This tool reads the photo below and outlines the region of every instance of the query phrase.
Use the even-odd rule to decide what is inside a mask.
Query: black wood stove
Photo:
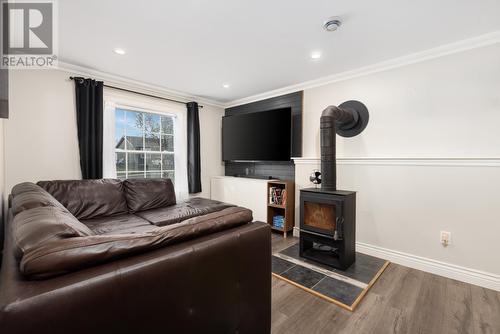
[[[338,106],[329,106],[322,112],[320,129],[321,153],[321,188],[309,188],[300,190],[300,256],[327,265],[344,270],[354,263],[355,259],[356,192],[336,190],[336,134],[346,137],[352,137],[362,132],[367,125],[369,116],[367,108],[360,101],[348,101]]]
[[[308,188],[300,190],[300,256],[330,266],[341,269],[347,269],[355,260],[355,239],[356,193],[351,191],[326,191],[314,188]]]

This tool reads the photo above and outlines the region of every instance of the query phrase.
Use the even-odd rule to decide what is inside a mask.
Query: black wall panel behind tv
[[[277,109],[287,108],[291,108],[291,157],[302,157],[302,119],[303,97],[303,91],[292,93],[259,101],[254,102],[225,109],[225,116],[236,115],[259,112],[264,112]],[[284,180],[294,180],[295,176],[295,169],[292,161],[258,161],[254,162],[230,161],[225,161],[225,175],[230,176],[239,176],[260,177],[265,178],[269,177],[278,178]]]

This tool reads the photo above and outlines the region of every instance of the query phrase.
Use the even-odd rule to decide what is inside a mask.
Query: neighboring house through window
[[[174,135],[174,116],[117,107],[115,108],[115,140],[116,174],[119,179],[134,178],[171,178],[175,183],[175,158]]]
[[[187,156],[187,141],[186,130],[187,110],[184,105],[124,92],[118,92],[112,89],[104,89],[103,141],[103,177],[124,179],[139,178],[170,178],[174,184],[177,199],[182,200],[188,198]]]

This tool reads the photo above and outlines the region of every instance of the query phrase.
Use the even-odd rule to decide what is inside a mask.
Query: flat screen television
[[[245,160],[248,161],[287,161],[291,159],[291,108],[282,108],[273,110],[251,113],[227,116],[223,117],[222,122],[222,160],[227,161]]]

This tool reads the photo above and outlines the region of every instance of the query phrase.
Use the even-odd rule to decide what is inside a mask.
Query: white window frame
[[[126,148],[127,144],[126,140],[127,132],[126,133],[127,127],[125,124],[124,134],[125,138],[125,149],[120,149],[114,148],[114,153],[125,153],[125,177],[128,178],[129,172],[136,173],[143,172],[146,179],[147,174],[146,154],[172,154],[174,157],[174,169],[163,169],[163,159],[160,159],[160,175],[163,175],[163,172],[173,172],[175,177],[175,156],[176,152],[175,143],[175,125],[173,128],[173,133],[171,134],[162,133],[161,120],[160,121],[160,131],[158,134],[160,138],[160,151],[142,150],[130,150]],[[161,112],[154,110],[135,107],[127,105],[117,104],[115,106],[115,116],[117,110],[122,110],[126,112],[137,112],[142,114],[143,120],[143,128],[145,124],[144,119],[144,114],[152,114],[167,117],[171,117],[175,123],[178,115]],[[144,171],[128,171],[128,153],[133,153],[144,154]],[[162,135],[168,136],[172,136],[174,151],[162,151]],[[145,128],[141,129],[142,135],[143,147],[146,147],[146,137]],[[115,130],[116,128],[116,119],[115,121]]]
[[[152,113],[173,117],[174,119],[174,169],[175,181],[174,183],[176,196],[178,200],[183,200],[189,198],[188,188],[187,165],[187,110],[184,105],[131,93],[119,91],[109,88],[104,88],[104,96],[105,108],[104,112],[103,173],[105,178],[117,178],[116,170],[115,135],[114,133],[116,125],[114,117],[117,108],[141,112]]]

